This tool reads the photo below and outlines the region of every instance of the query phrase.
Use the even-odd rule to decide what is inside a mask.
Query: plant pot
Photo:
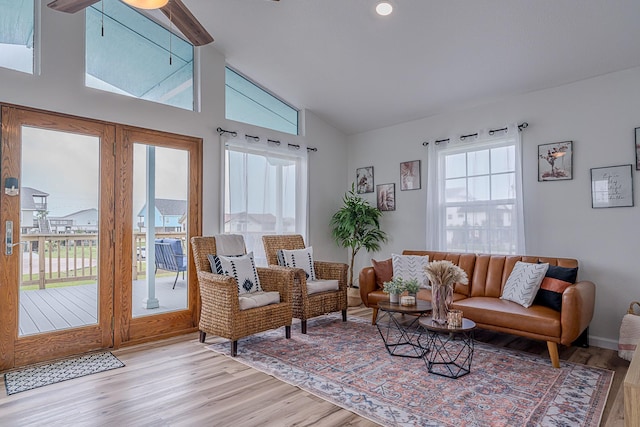
[[[349,307],[356,307],[361,305],[362,304],[362,300],[360,294],[359,288],[352,287],[348,287],[350,288],[347,288],[347,302]]]
[[[399,294],[389,294],[390,302],[391,303],[395,303],[395,304],[399,303]]]

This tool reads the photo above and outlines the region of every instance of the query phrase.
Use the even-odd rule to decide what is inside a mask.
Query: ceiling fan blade
[[[181,0],[170,0],[168,4],[160,9],[164,15],[168,17],[176,28],[181,31],[188,40],[195,46],[200,46],[208,44],[214,41],[213,37],[212,37],[188,9]]]
[[[54,0],[47,4],[48,7],[58,11],[69,13],[75,13],[91,5],[96,3],[101,0]]]

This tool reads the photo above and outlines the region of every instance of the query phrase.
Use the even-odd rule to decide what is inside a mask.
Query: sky
[[[32,187],[50,194],[48,198],[48,209],[50,217],[64,216],[87,208],[98,208],[99,182],[99,138],[96,137],[28,127],[23,127],[21,186]],[[188,153],[183,150],[156,147],[156,198],[187,200]],[[134,220],[144,204],[146,192],[146,144],[134,144],[134,175],[133,214]]]

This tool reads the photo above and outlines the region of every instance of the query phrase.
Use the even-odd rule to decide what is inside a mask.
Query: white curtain
[[[427,249],[460,252],[525,254],[525,246],[522,183],[522,144],[518,126],[514,124],[498,131],[482,130],[473,135],[453,135],[445,139],[428,141],[426,231]]]
[[[221,137],[224,148],[224,186],[223,233],[243,234],[248,251],[253,251],[257,265],[267,265],[262,242],[262,234],[302,234],[306,242],[307,218],[307,151],[306,146],[299,137],[290,142],[283,140],[278,144],[263,136],[256,138],[243,135]]]

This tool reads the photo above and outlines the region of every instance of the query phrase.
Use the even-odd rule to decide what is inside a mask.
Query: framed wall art
[[[400,187],[401,191],[410,190],[415,190],[421,188],[421,174],[420,167],[421,165],[420,160],[410,161],[400,163]]]
[[[636,127],[638,128],[635,128],[635,143],[636,163],[636,170],[640,170],[640,127]]]
[[[592,203],[592,208],[629,207],[634,206],[633,193],[632,164],[625,165],[595,168],[591,168],[591,181]]]
[[[377,185],[377,206],[380,211],[395,211],[395,186],[394,182],[389,184],[385,184]]]
[[[372,193],[374,190],[374,184],[373,165],[368,167],[364,167],[356,169],[356,186],[358,194],[368,193]]]
[[[572,172],[572,160],[573,154],[572,145],[572,141],[566,141],[557,143],[543,144],[538,146],[538,182],[546,181],[569,180],[573,179]]]

